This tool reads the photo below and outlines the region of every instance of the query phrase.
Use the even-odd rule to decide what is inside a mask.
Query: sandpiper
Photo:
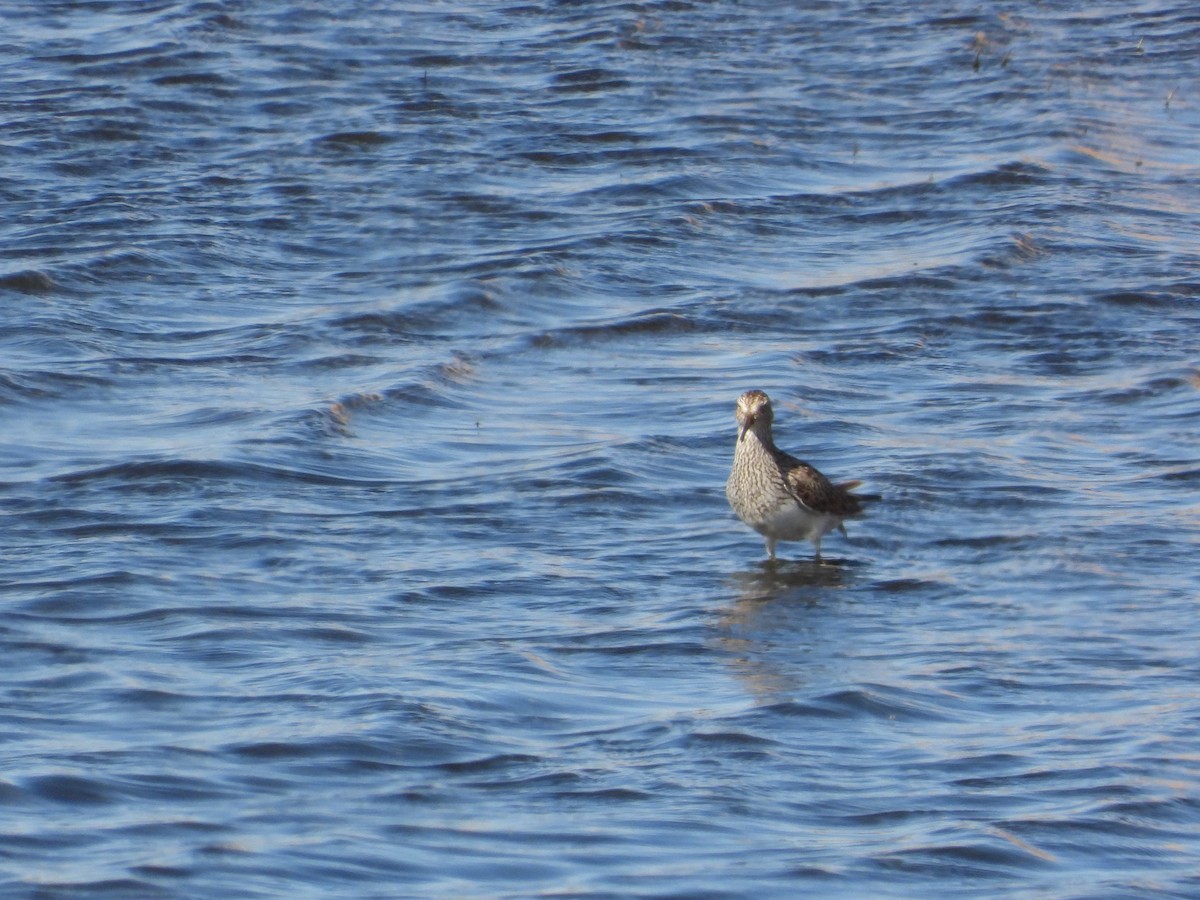
[[[863,482],[854,480],[835,485],[814,467],[778,449],[772,438],[773,409],[768,395],[760,390],[749,390],[738,398],[735,416],[739,429],[731,472],[726,485],[727,498],[733,510],[742,521],[764,536],[768,555],[774,560],[777,541],[811,540],[815,546],[815,560],[820,561],[821,538],[836,528],[846,535],[842,520],[862,513],[862,501],[878,498],[854,495],[850,492]]]

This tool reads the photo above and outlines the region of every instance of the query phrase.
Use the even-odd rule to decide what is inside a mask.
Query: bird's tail
[[[865,483],[861,480],[852,480],[838,484],[837,487],[848,492],[852,491]],[[878,494],[853,494],[854,498],[861,502],[877,502],[881,500],[882,496]]]

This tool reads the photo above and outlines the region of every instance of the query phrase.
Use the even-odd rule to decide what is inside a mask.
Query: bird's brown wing
[[[843,516],[851,516],[861,512],[862,508],[857,498],[849,492],[849,486],[856,486],[861,482],[851,482],[836,486],[814,467],[787,454],[780,453],[777,461],[789,492],[801,505],[815,512]]]

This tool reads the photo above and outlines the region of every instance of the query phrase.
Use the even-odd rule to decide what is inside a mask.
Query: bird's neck
[[[770,428],[750,428],[740,440],[740,444],[744,446],[744,452],[752,453],[762,451],[772,455],[776,450]]]

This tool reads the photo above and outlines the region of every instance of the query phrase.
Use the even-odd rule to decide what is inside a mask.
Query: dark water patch
[[[626,788],[560,790],[557,795],[567,802],[578,803],[596,803],[606,805],[630,803],[635,804],[645,802],[653,799],[653,795],[649,792]]]
[[[18,374],[0,373],[0,396],[6,403],[26,404],[35,409],[40,404],[55,399],[76,398],[87,393],[105,392],[112,388],[112,380],[108,377],[86,373],[55,371],[39,371],[26,368]]]
[[[483,286],[466,283],[451,287],[443,297],[422,302],[408,301],[391,310],[362,312],[336,318],[329,323],[332,328],[346,331],[356,346],[371,346],[382,343],[444,340],[448,329],[470,317],[492,318],[505,312],[507,308],[501,296]]]
[[[171,892],[144,879],[126,878],[113,878],[96,880],[66,881],[54,879],[43,879],[38,882],[37,893],[62,891],[64,895],[77,894],[85,894],[89,896],[136,897],[169,897]]]
[[[977,536],[944,538],[939,541],[941,545],[951,547],[986,548],[992,548],[1018,546],[1026,544],[1035,539],[1033,534],[1012,535],[994,534]],[[1024,505],[1021,501],[1013,505]]]
[[[617,321],[577,326],[572,328],[539,334],[531,339],[532,346],[539,349],[549,349],[582,345],[590,345],[600,341],[615,341],[635,337],[652,338],[696,331],[716,332],[721,328],[721,323],[712,318],[706,321],[702,318],[667,310],[648,310],[633,317]]]
[[[1161,291],[1117,291],[1099,295],[1095,298],[1098,302],[1122,308],[1161,310],[1178,308],[1187,300],[1195,296],[1195,292]]]
[[[1189,484],[1193,482],[1200,481],[1200,468],[1186,468],[1188,469],[1178,470],[1162,473],[1158,477],[1167,482],[1181,482],[1185,484]]]
[[[226,748],[227,752],[254,759],[297,761],[319,761],[324,765],[340,768],[359,767],[364,764],[381,765],[401,765],[405,761],[402,755],[398,756],[393,748],[384,748],[360,739],[353,740],[333,738],[290,742],[261,742],[236,745]]]
[[[1180,796],[1114,801],[1096,811],[1101,818],[1114,817],[1119,821],[1148,826],[1153,825],[1161,827],[1169,823],[1190,827],[1200,820],[1200,803],[1194,797]]]
[[[28,791],[46,800],[73,806],[85,806],[109,804],[115,800],[114,793],[110,786],[102,783],[96,779],[70,775],[46,775],[29,781],[25,786]]]
[[[371,643],[377,639],[367,631],[341,626],[337,627],[325,626],[302,629],[296,633],[296,637],[302,640],[310,640],[317,644],[351,647]]]
[[[941,721],[947,718],[944,712],[913,696],[902,697],[890,692],[885,694],[863,689],[848,691],[842,691],[827,695],[816,700],[817,705],[823,705],[831,708],[844,710],[853,715],[865,715],[888,720],[923,721]]]
[[[111,486],[127,492],[155,495],[171,494],[225,484],[250,482],[260,484],[274,482],[332,485],[384,486],[386,482],[363,480],[336,474],[252,463],[234,463],[215,460],[153,459],[117,464],[54,476],[50,480],[72,486],[89,487],[97,485]]]
[[[48,274],[39,270],[22,270],[0,276],[0,289],[14,291],[19,293],[36,295],[49,293],[56,288],[55,280]]]
[[[1164,838],[1168,840],[1184,837],[1187,832],[1144,823],[1133,822],[1119,817],[1082,815],[1069,818],[1051,819],[1038,821],[1018,820],[1007,823],[1012,831],[1031,843],[1036,843],[1066,855],[1088,856],[1099,851],[1105,853],[1112,862],[1142,859],[1150,863],[1175,855],[1160,846]]]
[[[455,120],[475,120],[483,114],[475,104],[464,101],[459,97],[424,87],[418,96],[411,96],[397,101],[396,107],[399,112],[424,115],[436,115]]]
[[[701,644],[690,644],[675,642],[646,641],[644,635],[614,635],[607,634],[600,636],[593,636],[584,644],[570,644],[557,647],[556,653],[579,653],[600,656],[635,657],[644,656],[656,658],[677,657],[687,658],[706,655],[706,648]]]
[[[939,587],[938,583],[922,579],[906,578],[908,579],[894,579],[875,583],[878,590],[888,593],[905,594],[911,592],[927,591],[932,587]]]
[[[170,709],[180,704],[185,698],[179,694],[164,690],[145,688],[137,688],[114,692],[114,699],[123,705],[138,706],[150,709]]]
[[[524,754],[499,754],[470,760],[441,763],[438,768],[449,773],[474,776],[508,772],[515,768],[522,768],[536,764],[542,761],[537,757]]]
[[[1090,766],[1082,769],[1065,772],[1053,769],[1015,772],[994,776],[980,776],[957,779],[955,783],[967,787],[983,789],[1005,787],[1009,788],[1047,786],[1052,790],[1073,793],[1094,794],[1098,792],[1108,795],[1125,793],[1129,789],[1122,787],[1121,773],[1110,767]]]
[[[614,71],[597,67],[557,73],[552,80],[552,90],[573,93],[592,93],[619,89],[628,86],[629,81]]]
[[[647,133],[623,130],[603,130],[591,132],[574,132],[564,135],[565,139],[571,142],[587,145],[597,144],[602,145],[616,144],[630,146],[638,145],[651,138]]]
[[[698,751],[726,755],[730,758],[768,758],[779,749],[778,740],[747,732],[746,731],[695,731],[685,737],[681,745],[694,748]]]
[[[635,166],[640,165],[650,168],[656,168],[666,162],[674,162],[702,154],[689,149],[672,146],[641,147],[637,146],[618,148],[603,146],[599,149],[563,151],[530,150],[520,152],[521,157],[536,165],[555,168],[587,167],[605,165]],[[663,190],[652,186],[650,193]],[[570,136],[564,136],[564,140],[570,140]]]
[[[443,54],[427,53],[413,56],[409,61],[414,68],[424,69],[435,68],[450,68],[459,67],[476,62],[473,58],[452,54]]]
[[[811,702],[798,702],[794,701],[770,706],[763,708],[761,712],[773,715],[778,715],[790,718],[798,718],[839,719],[852,717],[856,713],[844,704],[837,702],[835,697],[835,702],[826,702],[822,699]]]
[[[1195,386],[1192,382],[1194,376],[1157,376],[1135,385],[1125,385],[1092,391],[1082,391],[1072,396],[1071,401],[1104,405],[1121,406],[1159,401],[1168,401],[1173,394],[1194,394]]]
[[[196,871],[193,867],[175,866],[159,864],[134,865],[129,869],[132,873],[143,876],[149,879],[181,879],[191,877]]]
[[[795,293],[819,296],[840,295],[852,290],[885,293],[897,291],[904,292],[918,292],[923,291],[946,292],[961,288],[961,281],[948,275],[942,276],[928,272],[914,272],[900,275],[866,279],[849,285],[832,285],[827,288],[801,289]]]
[[[997,841],[987,842],[979,841],[947,844],[924,847],[916,847],[896,853],[877,856],[872,861],[881,868],[903,874],[941,873],[942,877],[995,879],[1012,875],[1019,872],[1025,873],[1040,860],[1045,865],[1050,865],[1052,861],[1036,854],[1025,852],[1019,847]]]
[[[987,189],[989,192],[998,188],[1023,187],[1035,187],[1044,183],[1052,177],[1052,171],[1049,167],[1035,163],[1021,162],[1004,163],[991,170],[959,176],[945,185],[946,189],[951,191],[970,190],[977,187]]]
[[[35,611],[40,615],[58,615],[96,610],[98,605],[87,591],[113,588],[128,589],[143,583],[145,576],[133,571],[118,569],[88,573],[75,571],[69,579],[24,582],[20,584],[22,592],[32,591],[42,595],[37,599],[29,601],[26,607],[29,611]]]
[[[368,149],[388,144],[391,139],[385,134],[375,131],[362,131],[360,132],[336,132],[316,139],[318,146],[336,150]]]
[[[154,84],[166,87],[181,85],[192,87],[204,87],[211,88],[227,86],[229,81],[220,73],[212,72],[193,72],[189,72],[159,76],[151,80]]]

